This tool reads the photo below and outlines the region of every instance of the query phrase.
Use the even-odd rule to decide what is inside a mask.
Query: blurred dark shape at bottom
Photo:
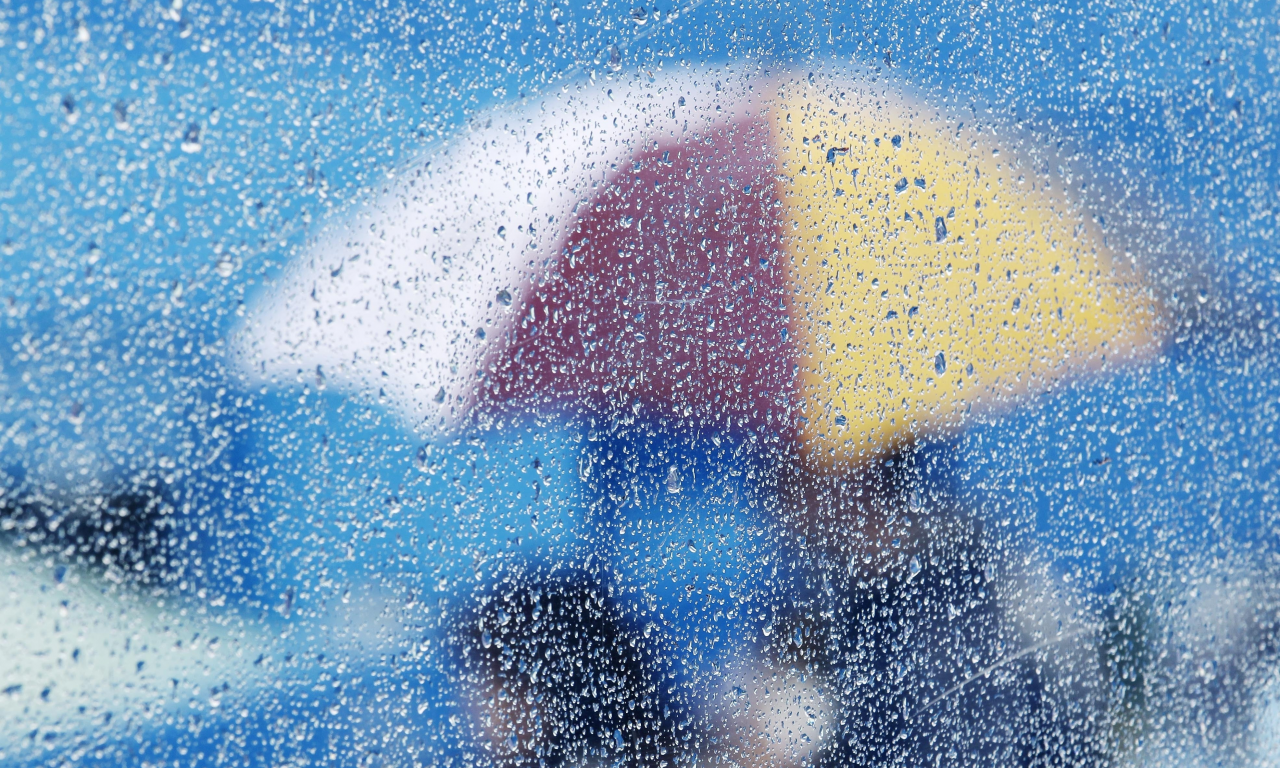
[[[66,564],[101,570],[112,580],[151,585],[180,579],[190,556],[173,503],[158,493],[122,488],[110,495],[56,499],[37,493],[10,494],[0,501],[0,537],[10,546],[29,549],[44,556],[55,556]]]
[[[1107,764],[1108,687],[1096,648],[1097,628],[1088,621],[1078,596],[1029,569],[1027,554],[1004,532],[987,531],[989,522],[954,495],[944,451],[926,447],[848,472],[824,476],[809,474],[787,493],[794,523],[813,547],[812,583],[826,585],[789,620],[806,635],[803,644],[786,641],[793,630],[776,635],[772,653],[781,665],[797,666],[826,680],[837,716],[818,762],[822,766],[872,765],[1041,766]]]
[[[592,764],[643,766],[672,762],[674,746],[670,727],[664,728],[658,686],[645,665],[646,648],[642,637],[628,629],[613,605],[588,575],[573,573],[501,584],[490,592],[452,634],[459,681],[469,703],[477,738],[499,766],[534,765],[556,766]]]

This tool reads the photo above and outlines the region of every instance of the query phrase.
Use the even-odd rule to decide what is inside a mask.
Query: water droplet
[[[644,26],[648,21],[649,15],[647,9],[642,6],[636,6],[631,9],[630,16],[633,22],[638,26]]]
[[[923,178],[915,178],[914,181],[915,186],[923,190],[926,186],[926,180]]]
[[[442,461],[442,457],[436,453],[433,445],[429,444],[425,444],[419,448],[416,455],[415,462],[419,470],[429,474],[433,474],[440,468]]]
[[[843,426],[847,425],[847,417],[842,414],[835,416],[834,423],[838,426]]]
[[[236,268],[235,262],[229,256],[222,256],[217,262],[215,268],[217,274],[224,279],[231,277]]]
[[[666,476],[666,484],[668,492],[673,494],[681,492],[681,479],[679,471],[675,465],[671,465]]]
[[[902,138],[900,135],[896,135],[891,138],[892,145],[896,148],[900,148],[902,142]]]
[[[491,633],[486,629],[482,634],[481,638],[483,647],[487,649],[491,647],[493,642]]]
[[[936,242],[942,242],[947,238],[948,230],[944,218],[940,216],[935,218],[935,230]]]
[[[908,180],[904,176],[895,185],[895,191],[899,193],[904,192],[908,188],[909,184]]]
[[[797,627],[793,634],[793,642],[795,646],[799,647],[803,647],[803,632],[801,628]]]
[[[625,745],[621,731],[615,728],[613,735],[615,746],[617,750],[622,750]]]
[[[614,71],[619,71],[621,68],[621,52],[617,45],[610,45],[609,52],[608,61],[607,63],[609,68]]]
[[[508,290],[502,289],[497,293],[496,299],[499,304],[503,306],[510,306],[513,300],[512,295]]]
[[[199,125],[195,123],[190,123],[185,131],[181,145],[181,150],[185,153],[194,153],[200,151],[201,147],[200,138],[200,134],[201,130]]]
[[[940,351],[936,355],[934,361],[934,367],[937,374],[942,375],[946,370],[946,358],[944,353]]]
[[[89,42],[91,36],[90,31],[85,24],[81,23],[77,29],[75,41],[82,44]]]
[[[922,566],[918,556],[913,555],[909,564],[910,572],[913,577],[917,575],[922,570]]]

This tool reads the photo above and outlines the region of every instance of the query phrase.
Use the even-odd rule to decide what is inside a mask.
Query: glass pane
[[[0,12],[0,761],[7,765],[267,765],[620,766],[1269,765],[1280,742],[1277,378],[1277,32],[1273,9],[1247,4],[1162,7],[1129,3],[661,4],[168,1],[8,3]]]

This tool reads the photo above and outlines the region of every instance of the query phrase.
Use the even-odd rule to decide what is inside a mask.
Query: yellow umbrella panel
[[[800,357],[801,440],[807,454],[829,464],[893,451],[917,439],[954,430],[972,415],[1002,411],[1022,396],[1040,392],[1065,376],[1154,352],[1159,346],[1160,311],[1136,268],[1113,257],[1096,225],[1066,194],[1060,179],[1033,172],[1030,161],[987,133],[980,134],[899,94],[869,86],[829,96],[810,86],[783,87],[773,119],[779,158],[779,194],[784,204],[784,240],[792,272],[792,315]]]

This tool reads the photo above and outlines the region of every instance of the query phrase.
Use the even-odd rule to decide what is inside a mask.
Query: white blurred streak
[[[262,684],[264,673],[254,662],[265,644],[239,621],[217,620],[208,609],[197,603],[153,598],[90,574],[55,567],[22,551],[0,548],[0,739],[0,762],[10,763],[39,754],[46,744],[60,750],[79,737],[90,737],[108,727],[119,733],[132,724],[160,728],[178,712],[212,714]]]
[[[629,171],[629,158],[645,143],[663,137],[680,137],[729,116],[730,103],[721,100],[713,74],[706,71],[566,89],[517,108],[501,109],[480,116],[445,149],[392,176],[375,200],[324,231],[310,250],[254,308],[236,343],[239,368],[254,382],[287,384],[319,375],[345,389],[382,395],[409,423],[430,431],[446,428],[464,418],[482,371],[486,343],[520,320],[522,300],[555,267],[561,244],[580,211],[614,174]]]

